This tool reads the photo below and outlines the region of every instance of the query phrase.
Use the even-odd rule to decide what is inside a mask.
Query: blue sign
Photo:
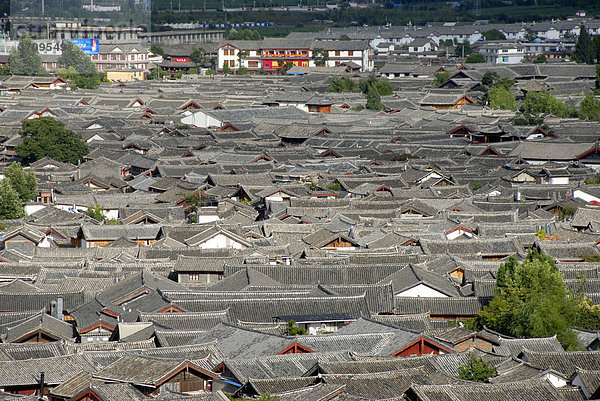
[[[81,48],[85,55],[99,54],[99,39],[70,39],[75,45]],[[69,39],[65,39],[63,42]]]

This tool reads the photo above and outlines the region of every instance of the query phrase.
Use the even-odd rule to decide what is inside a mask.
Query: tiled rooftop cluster
[[[51,116],[82,137],[91,150],[77,165],[44,158],[30,165],[38,183],[38,201],[26,203],[27,218],[5,221],[0,261],[0,389],[20,396],[0,393],[0,399],[37,399],[40,389],[50,400],[180,400],[227,400],[225,392],[247,397],[274,394],[281,400],[582,400],[600,397],[600,338],[596,332],[577,330],[582,351],[565,351],[556,338],[511,338],[487,329],[473,331],[458,322],[475,316],[493,298],[499,265],[509,257],[524,258],[528,249],[537,248],[555,260],[569,289],[582,290],[595,303],[600,302],[600,263],[585,261],[600,256],[600,187],[586,184],[600,165],[600,123],[547,116],[544,127],[512,125],[513,112],[478,106],[480,81],[487,70],[514,79],[516,97],[544,88],[575,106],[594,85],[595,67],[565,63],[508,67],[389,64],[381,73],[446,69],[451,76],[442,89],[433,88],[426,78],[408,75],[391,81],[395,94],[382,97],[385,112],[354,109],[365,102],[363,94],[326,92],[331,77],[320,73],[297,76],[236,76],[104,85],[93,91],[43,90],[48,79],[3,79],[0,99],[1,157],[5,166],[15,160],[23,120]],[[475,354],[495,367],[499,374],[486,385],[458,380],[458,369]],[[107,218],[120,224],[103,224],[83,213],[94,204],[102,207]],[[330,112],[307,112],[308,104],[330,105]],[[307,335],[288,335],[292,319]]]

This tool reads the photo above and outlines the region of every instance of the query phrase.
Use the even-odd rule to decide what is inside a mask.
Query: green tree
[[[79,75],[75,68],[71,66],[67,68],[58,68],[55,72],[59,77],[64,79],[67,80],[73,80]]]
[[[190,53],[190,58],[197,68],[204,63],[205,59],[205,49],[203,48],[194,48],[191,54]]]
[[[43,117],[36,119],[24,121],[20,133],[24,142],[16,147],[16,152],[18,156],[22,158],[24,163],[28,164],[47,156],[59,161],[77,164],[89,151],[88,147],[82,140],[80,136],[65,128],[63,123],[55,120],[49,117]]]
[[[495,367],[483,360],[479,357],[472,353],[469,357],[469,361],[465,364],[458,367],[458,378],[464,380],[476,382],[489,383],[489,379],[498,375]]]
[[[381,79],[374,81],[372,84],[381,96],[385,96],[393,94],[394,91],[389,82],[386,78],[381,78]]]
[[[501,85],[493,85],[488,94],[488,98],[490,103],[490,107],[494,109],[517,110],[518,106],[514,95],[511,90]]]
[[[21,164],[13,161],[8,167],[4,169],[5,180],[9,180],[10,184],[13,188],[17,192],[21,202],[25,202],[36,199],[37,189],[36,179],[32,170],[25,172]]]
[[[148,74],[148,79],[158,80],[162,77],[164,76],[164,72],[162,70],[160,66],[156,66],[155,68],[151,69],[149,73]]]
[[[547,63],[547,61],[546,57],[542,54],[541,54],[535,59],[534,59],[533,63],[538,64]]]
[[[73,82],[78,88],[85,89],[96,89],[99,87],[102,75],[98,74],[92,75],[78,75],[74,78]]]
[[[508,262],[501,264],[497,274],[495,295],[492,300],[479,314],[478,319],[480,324],[504,334],[516,337],[547,337],[555,335],[566,349],[576,349],[578,345],[575,334],[572,329],[576,317],[575,312],[575,306],[576,300],[572,297],[563,280],[562,275],[551,258],[535,250],[530,252],[521,264],[512,256]]]
[[[159,56],[165,57],[165,53],[162,47],[161,47],[157,45],[152,45],[150,48],[151,53],[152,53],[155,55],[161,55]]]
[[[531,29],[529,28],[527,28],[525,29],[526,33],[524,39],[529,42],[533,42],[537,37],[536,33]]]
[[[600,94],[600,55],[598,58],[599,62],[596,64],[596,68],[595,87],[595,94]]]
[[[89,205],[87,210],[83,213],[90,217],[100,222],[103,222],[106,218],[105,214],[104,213],[104,208],[97,203],[94,205]]]
[[[286,330],[287,334],[291,336],[302,335],[306,334],[306,330],[303,328],[299,328],[295,326],[296,322],[293,320],[291,320],[286,323]]]
[[[365,107],[366,108],[371,110],[375,110],[379,111],[384,109],[384,107],[381,102],[381,96],[377,90],[374,85],[369,85],[369,88],[367,94],[367,101]]]
[[[247,55],[245,51],[239,51],[237,56],[238,60],[238,67],[237,74],[242,75],[246,74],[247,72],[247,68],[243,66],[243,62],[245,58]]]
[[[580,32],[576,43],[575,50],[575,59],[577,62],[590,64],[594,63],[594,61],[596,54],[596,50],[593,43],[591,38],[587,30],[583,24],[580,27]]]
[[[286,60],[278,69],[278,73],[281,75],[284,75],[295,65],[291,62],[287,62]]]
[[[458,57],[465,57],[472,53],[473,52],[468,42],[469,41],[464,41],[456,46],[455,51],[455,55]]]
[[[316,66],[325,66],[329,58],[328,52],[322,48],[314,48],[312,51],[312,59],[314,62]]]
[[[482,84],[488,87],[491,87],[494,83],[495,81],[499,79],[499,75],[495,72],[488,71],[483,75],[482,80]]]
[[[260,40],[263,38],[257,30],[249,29],[249,28],[238,30],[233,28],[229,31],[228,38],[230,40]]]
[[[90,76],[97,75],[98,71],[95,65],[91,60],[89,56],[85,55],[81,48],[69,40],[68,40],[63,43],[62,53],[58,60],[59,65],[64,68],[73,67],[79,75]]]
[[[500,31],[496,29],[493,29],[488,31],[483,34],[484,38],[488,41],[495,40],[506,40],[506,36]]]
[[[223,68],[223,74],[225,75],[229,75],[230,73],[230,69],[229,65],[227,61],[224,61]]]
[[[465,60],[465,63],[484,63],[486,62],[485,58],[482,54],[476,53],[472,53],[468,55]]]
[[[595,52],[595,57],[597,64],[598,62],[597,67],[599,63],[600,65],[600,36],[596,35],[597,36],[594,36],[592,40]]]
[[[25,34],[21,37],[17,46],[11,52],[9,60],[11,74],[18,75],[45,75],[45,71],[42,62],[41,57],[35,44],[28,35]]]
[[[339,78],[341,77],[333,77],[330,82],[330,84],[327,91],[332,92],[358,92],[360,91],[354,80],[345,77]]]
[[[576,116],[576,112],[573,106],[569,107],[563,102],[556,98],[553,94],[546,90],[542,90],[538,92],[528,92],[525,98],[522,111],[526,114],[532,114],[534,115],[538,113],[551,114],[557,117],[563,117]]]
[[[441,72],[437,72],[434,77],[434,85],[439,86],[443,84],[443,83],[447,81],[450,75],[447,71],[439,71]]]
[[[595,96],[591,94],[587,94],[581,102],[579,106],[579,118],[584,119],[596,121],[600,121],[600,102]]]
[[[18,193],[13,187],[9,179],[0,180],[0,219],[17,219],[25,216],[25,213],[23,205]]]

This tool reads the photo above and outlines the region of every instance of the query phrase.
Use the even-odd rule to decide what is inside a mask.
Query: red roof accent
[[[284,354],[301,353],[311,353],[315,352],[307,347],[303,346],[296,341],[294,341],[291,345],[287,347],[283,350],[276,354],[280,355]]]
[[[426,343],[437,349],[442,350],[447,353],[453,353],[453,351],[441,345],[442,344],[435,343],[423,336],[421,336],[421,337],[409,344],[403,348],[389,355],[392,356],[396,356],[400,355],[403,351],[420,342]]]
[[[472,230],[462,226],[458,226],[444,233],[447,234],[448,234],[458,230],[461,230],[469,232],[474,234],[474,232]]]
[[[492,152],[497,155],[499,156],[502,155],[490,146],[489,146],[478,155],[482,155],[488,151]]]
[[[86,333],[99,327],[100,327],[113,331],[115,328],[103,322],[99,322],[87,328],[80,330],[79,331],[80,334]]]
[[[447,131],[447,135],[450,135],[458,131],[458,130],[465,129],[470,133],[475,132],[466,126],[464,125],[462,125],[460,126],[455,128],[448,132]]]
[[[591,149],[576,157],[576,159],[580,159],[592,153],[597,150],[597,146],[595,144],[594,147]]]
[[[167,313],[171,312],[184,313],[184,311],[172,305],[169,305],[169,306],[163,309],[158,311],[158,313]]]

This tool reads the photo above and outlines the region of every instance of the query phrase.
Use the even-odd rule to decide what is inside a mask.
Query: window
[[[217,280],[219,281],[223,280],[223,274],[219,273],[217,276]]]
[[[341,52],[336,50],[335,52],[335,56],[338,57],[339,57]]]
[[[189,281],[200,281],[200,274],[198,273],[189,273],[188,278]]]
[[[258,61],[248,61],[248,67],[251,68],[258,68]]]
[[[235,61],[233,60],[229,60],[229,66],[231,67],[235,67]]]
[[[503,56],[502,58],[502,62],[504,63],[508,63],[509,59],[509,57],[507,56]]]

